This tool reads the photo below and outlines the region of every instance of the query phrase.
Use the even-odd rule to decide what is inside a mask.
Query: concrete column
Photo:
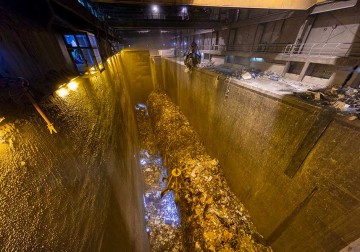
[[[348,86],[355,87],[356,87],[360,86],[360,67],[356,67],[358,68],[354,70],[353,75],[348,82]]]
[[[282,76],[284,77],[285,75],[289,70],[291,62],[289,61],[287,61],[285,65],[284,69],[281,75]]]
[[[310,62],[305,62],[305,63],[304,67],[303,67],[298,79],[298,81],[302,81],[306,74],[310,64]]]

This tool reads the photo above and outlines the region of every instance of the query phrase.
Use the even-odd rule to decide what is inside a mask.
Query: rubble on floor
[[[220,166],[217,160],[210,157],[201,143],[198,136],[193,130],[186,118],[162,91],[154,91],[149,97],[148,104],[149,112],[152,119],[155,136],[169,173],[176,169],[181,170],[180,181],[178,191],[179,198],[177,202],[180,209],[181,223],[184,234],[184,241],[187,251],[271,251],[271,247],[266,247],[265,242],[252,223],[249,215],[240,201],[231,191],[226,182]]]
[[[303,99],[312,101],[319,105],[326,106],[330,106],[334,108],[339,112],[349,115],[348,119],[353,120],[360,119],[360,88],[346,87],[333,87],[314,91],[307,91],[303,93],[296,94]]]
[[[151,252],[179,252],[184,251],[182,241],[182,233],[180,220],[178,211],[175,203],[173,194],[168,194],[161,198],[161,191],[165,188],[166,184],[162,179],[167,176],[167,171],[163,164],[162,159],[156,145],[153,133],[150,119],[148,116],[147,107],[143,104],[139,104],[135,107],[137,111],[136,115],[138,126],[141,149],[140,154],[140,165],[142,169],[145,182],[144,195],[145,218],[146,224],[146,230],[149,235],[150,245]]]
[[[259,88],[278,94],[293,94],[305,100],[312,101],[319,105],[326,106],[330,106],[334,108],[339,112],[350,115],[347,119],[352,120],[360,119],[360,87],[327,87],[322,84],[314,83],[314,84],[291,80],[282,77],[278,74],[271,71],[262,71],[244,66],[235,66],[230,64],[216,65],[207,63],[207,64],[202,66],[202,68],[230,77],[236,80],[241,80],[245,83],[248,83],[252,86]]]
[[[246,66],[235,64],[231,64],[227,63],[218,65],[213,64],[213,62],[207,62],[200,66],[199,68],[205,69],[216,73],[220,76],[224,76],[227,78],[231,78],[233,82],[241,81],[241,85],[248,85],[249,88],[253,88],[262,90],[280,96],[294,94],[292,93],[304,92],[308,90],[313,90],[321,88],[326,88],[326,84],[312,83],[303,82],[289,79],[282,77],[278,74],[274,72],[270,71],[261,71],[257,69]]]
[[[239,80],[249,80],[259,78],[272,80],[277,81],[280,79],[280,75],[277,74],[271,71],[265,71],[263,72],[257,69],[248,67],[246,66],[239,65],[235,66],[231,64],[226,64],[216,65],[211,63],[211,61],[207,63],[200,66],[200,68],[202,68],[222,74],[230,76]]]

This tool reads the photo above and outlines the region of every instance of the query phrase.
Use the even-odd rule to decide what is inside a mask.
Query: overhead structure
[[[278,9],[285,9],[304,10],[308,9],[316,4],[321,3],[327,0],[265,0],[267,1],[261,0],[159,0],[155,2],[159,4],[184,5],[195,5],[199,6],[220,7],[248,8],[255,8]],[[154,3],[154,0],[137,0],[133,1],[127,0],[92,0],[92,2],[117,3],[140,4],[150,4]]]

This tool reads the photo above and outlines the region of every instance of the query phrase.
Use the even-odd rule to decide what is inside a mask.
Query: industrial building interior
[[[132,0],[1,0],[0,5],[0,251],[283,251],[290,252],[327,251],[360,252],[360,1],[356,0]]]

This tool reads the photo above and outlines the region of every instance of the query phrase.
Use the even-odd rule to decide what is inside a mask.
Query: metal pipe
[[[53,125],[41,109],[37,103],[32,96],[27,88],[24,88],[26,97],[28,98],[34,107],[47,124],[47,126],[50,132],[50,134],[54,133],[58,133],[57,132]]]
[[[21,92],[21,96],[23,93],[30,101],[36,110],[44,120],[47,124],[47,126],[50,132],[51,135],[54,131],[54,133],[58,133],[57,132],[53,125],[42,110],[35,100],[30,92],[29,87],[29,81],[24,78],[20,77],[16,78],[4,78],[6,84],[9,85],[9,83],[12,83],[19,86],[17,87],[21,89],[25,92]]]

